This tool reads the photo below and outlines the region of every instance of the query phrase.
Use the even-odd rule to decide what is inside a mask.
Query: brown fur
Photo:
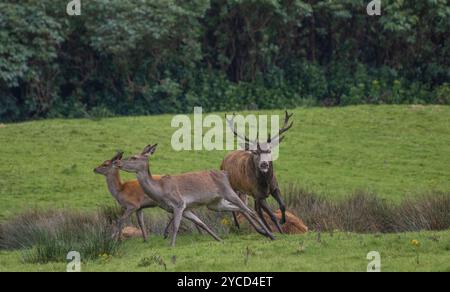
[[[139,237],[141,236],[141,232],[138,228],[134,227],[127,226],[122,229],[122,231],[121,238],[124,239]]]
[[[283,134],[293,126],[293,121],[289,125],[289,121],[293,114],[289,114],[286,109],[285,116],[284,125],[273,138],[269,135],[267,141],[261,143],[258,138],[259,132],[256,140],[251,140],[247,137],[239,134],[235,126],[234,117],[230,120],[227,119],[228,125],[236,137],[244,142],[240,144],[245,147],[246,151],[241,150],[232,152],[225,157],[221,165],[221,169],[229,172],[232,188],[238,193],[245,195],[251,195],[255,200],[255,209],[264,224],[271,229],[265,219],[264,212],[267,213],[279,232],[283,232],[280,224],[286,223],[286,208],[283,200],[281,194],[275,174],[272,159],[272,149],[280,144],[284,138]],[[270,208],[266,201],[270,194],[277,202],[281,211],[281,220],[278,221],[275,215]],[[233,213],[236,226],[239,227],[235,213]]]
[[[127,159],[115,160],[113,165],[118,168],[124,171],[136,174],[139,183],[147,195],[157,202],[159,207],[173,214],[173,223],[172,240],[171,245],[175,247],[178,230],[183,217],[189,220],[206,231],[216,240],[221,241],[219,237],[190,210],[204,205],[212,211],[227,212],[239,211],[243,213],[257,231],[273,240],[273,236],[267,229],[258,217],[256,213],[247,207],[239,198],[230,185],[227,172],[214,170],[188,173],[172,176],[168,176],[162,177],[159,181],[154,180],[150,170],[149,157],[155,153],[158,144],[146,146],[142,152]]]
[[[136,213],[137,220],[143,237],[145,242],[147,240],[147,236],[144,224],[142,209],[146,208],[150,208],[158,206],[157,202],[156,202],[146,195],[144,191],[137,180],[133,180],[125,182],[122,182],[120,177],[119,170],[114,168],[112,163],[113,159],[105,162],[93,171],[106,177],[107,186],[111,194],[125,211],[125,212],[118,221],[117,225],[118,229],[116,235],[121,239],[122,227],[125,221],[134,213]],[[153,178],[156,180],[160,180],[161,176],[157,175]]]
[[[232,152],[225,157],[221,165],[221,169],[227,171],[229,175],[229,179],[232,186],[234,190],[240,193],[246,194],[254,196],[259,193],[264,193],[266,199],[269,196],[270,188],[274,181],[270,180],[267,185],[258,181],[257,170],[253,162],[253,158],[251,152],[241,150]]]
[[[260,159],[256,155],[249,151],[240,150],[232,152],[225,157],[221,165],[221,169],[228,172],[231,186],[239,195],[242,200],[246,203],[246,196],[249,195],[255,199],[255,208],[259,216],[263,222],[270,230],[273,230],[267,222],[265,214],[266,212],[278,231],[282,232],[282,228],[280,224],[284,224],[286,221],[285,207],[274,171],[272,162],[270,160],[267,172],[262,172],[259,167],[255,159]],[[275,215],[269,207],[266,200],[271,194],[278,203],[282,212],[281,220],[277,221]],[[239,223],[236,219],[236,214],[233,214],[236,226],[239,227]]]
[[[156,202],[147,196],[137,180],[131,180],[120,184],[119,186],[121,201],[118,202],[124,209],[129,205],[133,206],[136,208],[143,208],[153,206],[157,206]],[[160,180],[162,176],[158,175],[153,175],[153,179]],[[120,182],[120,177],[119,180]]]
[[[282,227],[282,229],[283,233],[290,234],[302,234],[307,233],[309,229],[308,228],[301,219],[296,216],[290,212],[286,210],[286,222]],[[264,214],[266,220],[270,226],[273,230],[277,230],[273,222],[271,222],[269,216],[266,214]],[[240,224],[243,224],[245,221],[242,215],[240,214],[239,213],[237,217]],[[274,215],[278,218],[276,219],[281,219],[281,210],[277,210]]]

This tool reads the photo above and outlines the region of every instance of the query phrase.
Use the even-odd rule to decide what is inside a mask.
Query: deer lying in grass
[[[208,171],[189,173],[173,176],[165,176],[158,180],[154,179],[151,174],[149,166],[149,158],[156,150],[157,145],[150,145],[145,148],[141,154],[135,155],[125,160],[115,160],[114,165],[127,172],[136,173],[139,183],[149,197],[159,204],[160,207],[170,213],[173,213],[173,235],[171,245],[175,247],[177,235],[182,217],[186,218],[202,228],[218,241],[222,240],[190,210],[202,206],[206,206],[209,210],[229,212],[232,211],[237,211],[241,212],[256,230],[260,233],[274,240],[274,238],[255,213],[244,204],[233,190],[228,180],[226,172],[220,171]],[[260,225],[261,229],[256,226]]]
[[[107,160],[93,170],[94,172],[105,176],[108,189],[113,197],[116,199],[119,204],[125,211],[124,213],[118,221],[117,226],[118,231],[114,235],[121,239],[123,225],[128,218],[135,212],[136,212],[137,221],[142,233],[144,241],[147,241],[148,236],[145,228],[143,216],[143,209],[157,207],[157,203],[147,196],[139,184],[138,180],[133,180],[125,182],[122,182],[120,177],[119,170],[112,164],[116,161],[122,159],[123,155],[123,152],[118,152],[111,160]],[[170,226],[172,221],[169,221],[164,233],[166,239],[168,235]],[[153,179],[158,180],[162,177],[154,174]]]
[[[280,222],[283,225],[286,221],[286,210],[284,202],[281,197],[281,193],[274,170],[272,160],[272,149],[280,144],[285,137],[281,135],[292,127],[293,123],[289,124],[289,120],[293,116],[286,111],[285,116],[284,126],[274,138],[269,137],[266,142],[262,143],[257,140],[252,142],[248,137],[240,135],[237,131],[234,125],[234,117],[230,120],[227,119],[228,125],[235,135],[237,137],[244,141],[244,148],[250,151],[240,150],[232,152],[225,157],[221,165],[221,170],[226,170],[229,174],[231,185],[241,198],[247,195],[253,196],[255,203],[255,209],[261,219],[267,228],[271,230],[263,215],[263,210],[267,213],[280,233],[282,233],[282,229],[276,217],[265,200],[271,195],[278,202],[282,214]],[[239,228],[239,224],[236,218],[236,214],[233,213],[236,226]]]

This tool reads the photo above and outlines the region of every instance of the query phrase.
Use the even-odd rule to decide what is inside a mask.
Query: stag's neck
[[[107,175],[106,178],[108,188],[111,194],[117,199],[119,198],[121,190],[122,190],[122,184],[121,179],[119,174],[119,170],[115,170]]]
[[[139,183],[147,195],[149,195],[152,199],[157,200],[158,200],[163,197],[162,187],[161,186],[160,182],[154,180],[149,170],[147,171],[142,171],[137,173],[137,178]]]
[[[269,169],[269,171],[267,173],[261,172],[258,167],[254,167],[256,168],[255,170],[257,181],[258,187],[260,191],[264,193],[268,193],[270,189],[271,184],[273,180],[273,175],[274,175],[273,171],[273,167],[272,162]]]

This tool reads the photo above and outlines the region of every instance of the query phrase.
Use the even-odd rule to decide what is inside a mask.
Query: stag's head
[[[149,169],[149,162],[148,160],[151,155],[155,153],[157,146],[157,144],[153,145],[147,145],[140,154],[134,155],[126,159],[121,160],[117,160],[114,162],[114,166],[124,171],[132,173],[147,172]]]
[[[254,163],[257,168],[263,173],[267,173],[271,170],[272,166],[273,157],[272,156],[272,149],[276,148],[282,141],[286,137],[282,135],[289,130],[293,126],[293,122],[289,123],[290,118],[294,115],[285,111],[285,118],[283,127],[279,131],[273,138],[269,135],[267,140],[263,142],[259,141],[259,132],[256,139],[257,140],[251,140],[246,136],[239,134],[236,129],[234,123],[234,116],[231,120],[227,119],[228,125],[233,132],[235,136],[243,142],[244,148],[252,153]]]
[[[114,164],[114,162],[119,160],[122,159],[123,155],[123,153],[122,151],[118,151],[117,153],[112,159],[104,161],[103,163],[94,169],[94,172],[98,174],[105,175],[105,176],[115,171]]]

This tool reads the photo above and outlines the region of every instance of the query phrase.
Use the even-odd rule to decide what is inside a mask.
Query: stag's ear
[[[111,160],[113,162],[119,160],[121,160],[123,156],[124,152],[120,150],[118,150],[116,154]]]
[[[158,144],[153,145],[149,144],[151,145],[146,146],[143,151],[142,154],[142,155],[149,156],[155,153],[156,149],[158,145]]]

